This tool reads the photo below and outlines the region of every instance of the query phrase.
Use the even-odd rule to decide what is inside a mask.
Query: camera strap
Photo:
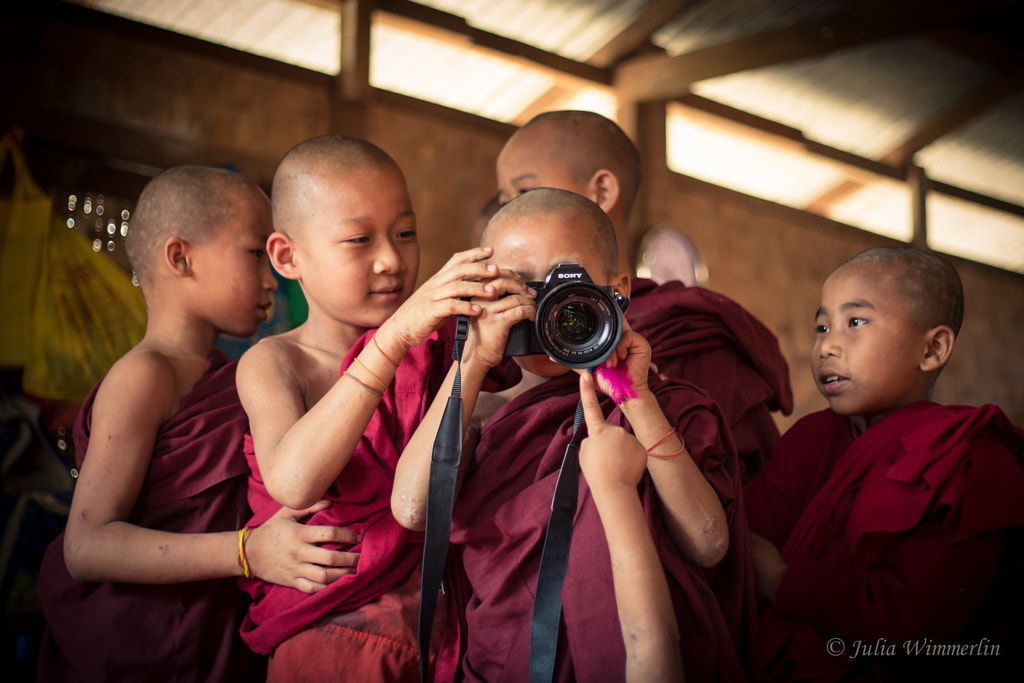
[[[567,569],[573,521],[577,508],[579,471],[578,450],[576,438],[584,417],[582,400],[577,405],[571,438],[565,452],[555,488],[538,574],[531,625],[530,683],[548,683],[553,680],[561,615],[561,593]]]
[[[468,336],[469,320],[467,316],[458,316],[452,357],[456,364],[456,373],[452,391],[445,408],[433,446],[429,474],[424,545],[421,567],[421,596],[418,617],[418,642],[422,683],[428,681],[429,649],[439,592],[442,588],[443,573],[448,551],[454,495],[462,447],[461,359],[464,344]]]

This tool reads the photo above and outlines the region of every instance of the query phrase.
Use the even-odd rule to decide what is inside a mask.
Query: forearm
[[[301,509],[316,503],[339,477],[351,458],[381,400],[381,395],[393,380],[397,368],[370,343],[347,369],[348,375],[340,373],[333,387],[303,415],[297,417],[276,443],[263,439],[257,425],[253,425],[256,453],[263,479],[269,493],[282,504],[293,509]]]
[[[452,391],[457,367],[453,365],[424,418],[410,439],[399,460],[396,470],[391,502],[393,515],[405,527],[414,530],[422,530],[425,526],[425,520],[431,460],[434,442]],[[461,367],[462,433],[464,439],[479,393],[491,366],[471,358],[464,360]],[[462,455],[460,473],[465,473],[473,454],[467,452]]]
[[[67,530],[64,543],[65,562],[71,576],[80,581],[97,582],[101,581],[154,584],[167,584],[243,575],[243,570],[239,561],[238,532],[200,533],[192,534],[167,532],[144,528],[120,521],[113,521],[96,527],[82,528],[70,523]]]
[[[606,534],[610,551],[617,608],[627,654],[627,681],[682,681],[682,671],[678,628],[666,579],[635,489],[630,488],[616,491],[598,489],[593,492]]]
[[[640,392],[637,398],[625,401],[622,405],[623,412],[632,427],[636,437],[648,452],[647,467],[657,492],[670,534],[682,553],[699,566],[710,567],[721,561],[728,549],[728,523],[720,499],[686,449],[682,435],[673,432],[674,426],[669,423],[655,397],[649,392]]]

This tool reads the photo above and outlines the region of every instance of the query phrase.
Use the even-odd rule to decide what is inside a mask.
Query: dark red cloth
[[[449,326],[408,352],[367,427],[347,466],[324,496],[334,504],[310,517],[307,524],[340,526],[360,532],[362,541],[343,549],[360,553],[357,571],[343,577],[314,594],[253,579],[240,582],[254,599],[242,629],[243,638],[256,652],[271,653],[283,641],[328,614],[357,609],[404,582],[418,568],[422,555],[423,534],[409,531],[396,522],[391,512],[390,502],[397,459],[436,395],[450,362]],[[255,514],[249,525],[259,525],[281,507],[266,491],[253,453],[251,437],[246,438],[246,453],[252,472],[249,484],[249,502]],[[342,366],[347,367],[372,337],[364,335],[348,354]]]
[[[733,435],[745,483],[757,472],[774,451],[779,438],[779,432],[770,413],[777,410],[789,415],[794,406],[786,361],[779,348],[776,337],[762,324],[731,299],[709,290],[673,281],[659,285],[650,280],[634,278],[626,317],[632,328],[648,340],[652,348],[652,360],[660,372],[671,378],[685,380],[705,389],[722,408]]]
[[[48,548],[40,572],[39,591],[48,625],[39,661],[39,680],[119,681],[160,680],[244,681],[257,661],[237,636],[247,599],[230,578],[165,585],[77,582],[70,577],[63,560],[63,532]],[[248,424],[235,389],[235,361],[228,362],[219,350],[212,356],[202,377],[181,401],[178,412],[161,427],[143,487],[127,522],[144,527],[179,533],[223,532],[239,529],[248,514],[245,498],[247,467],[242,452],[242,438]],[[85,401],[75,427],[74,436],[79,467],[86,456],[97,384]]]
[[[778,586],[774,603],[761,609],[762,641],[769,675],[779,679],[834,678],[846,675],[885,675],[886,667],[904,667],[918,671],[939,661],[904,657],[908,642],[954,643],[967,637],[997,642],[1006,635],[1000,615],[1005,597],[1020,600],[1019,528],[1024,522],[1024,435],[994,405],[978,408],[918,402],[898,410],[853,439],[848,419],[829,410],[804,417],[783,436],[776,456],[745,490],[751,529],[776,544],[789,566]],[[895,656],[850,658],[855,642],[878,644],[895,646]],[[828,638],[841,638],[848,650],[836,658],[827,654]],[[977,669],[992,662],[978,656],[958,660]]]
[[[578,396],[578,376],[572,374],[546,382],[518,396],[486,422],[476,453],[475,465],[456,500],[453,523],[452,589],[465,617],[459,631],[466,654],[462,672],[468,680],[528,681],[530,619],[541,551],[555,482],[570,435]],[[736,457],[717,405],[692,385],[652,379],[651,384],[670,421],[679,430],[699,467],[722,499],[730,524],[730,551],[716,569],[703,571],[681,557],[664,524],[651,480],[646,477],[639,489],[652,532],[668,577],[681,634],[680,643],[689,680],[744,680],[744,666],[750,664],[756,618],[747,533]],[[609,552],[600,518],[583,477],[562,601],[563,624],[555,679],[589,681],[621,680],[625,671],[625,651],[615,604]],[[620,411],[606,398],[602,405],[612,424],[628,426]],[[439,681],[456,675],[438,668]]]

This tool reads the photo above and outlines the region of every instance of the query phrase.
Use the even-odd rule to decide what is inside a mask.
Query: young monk
[[[793,408],[787,365],[774,335],[739,305],[718,293],[673,282],[657,285],[652,281],[633,277],[631,283],[631,304],[626,316],[632,328],[648,340],[652,348],[652,359],[659,372],[672,378],[690,381],[708,392],[725,411],[747,481],[773,452],[780,435],[770,412],[780,410],[787,415]],[[629,219],[642,180],[641,159],[634,144],[615,123],[598,114],[584,111],[554,111],[538,115],[514,134],[501,151],[496,165],[500,202],[507,202],[520,194],[539,187],[552,187],[580,193],[598,204],[610,217],[621,245],[626,243]],[[620,252],[618,270],[632,272],[624,252]]]
[[[579,394],[575,374],[543,355],[517,357],[523,381],[505,394],[506,404],[484,423],[474,454],[468,447],[462,458],[468,471],[455,503],[451,537],[453,554],[461,561],[461,573],[452,577],[464,657],[461,673],[468,680],[527,680],[530,666],[530,620],[541,552],[555,482],[570,435]],[[648,377],[651,353],[645,340],[627,327],[610,363],[626,368],[635,396],[615,406],[609,398],[602,402],[612,425],[628,427],[647,451],[646,470],[639,492],[661,562],[666,568],[687,675],[696,680],[740,680],[746,676],[712,586],[735,599],[731,592],[754,595],[746,550],[748,539],[741,505],[738,463],[718,408],[706,395],[690,385]],[[541,281],[559,263],[580,263],[596,284],[629,294],[629,275],[619,272],[613,227],[601,208],[581,195],[556,189],[538,189],[509,202],[490,220],[481,243],[493,249],[492,262],[515,272],[528,281]],[[594,500],[584,482],[581,491],[562,599],[563,634],[559,639],[555,680],[605,680],[625,675],[626,655],[613,594],[612,563]],[[391,504],[397,518],[409,528],[423,528],[431,447],[453,379],[452,373],[399,461]],[[483,302],[484,310],[472,327],[461,367],[464,417],[476,410],[482,376],[502,358],[509,326]],[[438,667],[439,680],[457,676]]]
[[[242,630],[244,639],[255,651],[270,654],[268,680],[404,680],[417,678],[416,618],[422,538],[396,524],[389,507],[395,465],[451,362],[451,330],[433,331],[454,314],[478,315],[481,306],[468,300],[497,298],[512,289],[528,292],[524,284],[482,261],[491,251],[478,248],[455,255],[440,272],[414,291],[419,257],[415,218],[402,172],[386,153],[369,142],[339,135],[325,135],[300,143],[285,156],[276,171],[272,190],[275,231],[266,242],[271,261],[280,274],[298,281],[310,307],[306,322],[291,331],[262,340],[244,354],[239,365],[238,390],[252,427],[246,450],[252,470],[249,497],[257,525],[284,505],[297,509],[324,498],[331,504],[311,517],[311,523],[343,526],[358,535],[342,546],[355,571],[313,595],[256,581],[244,582],[254,601]]]
[[[247,600],[235,585],[235,577],[250,572],[268,581],[315,592],[345,571],[338,554],[314,544],[346,539],[344,530],[300,525],[294,518],[302,514],[285,511],[240,537],[239,530],[249,515],[244,494],[248,469],[241,449],[246,420],[235,390],[235,365],[214,347],[219,332],[248,337],[266,317],[276,285],[263,248],[271,229],[270,202],[258,186],[238,174],[218,169],[189,166],[167,169],[147,184],[140,197],[127,240],[128,254],[148,305],[145,337],[110,369],[85,400],[74,431],[80,471],[65,531],[48,547],[40,573],[39,591],[48,625],[39,659],[39,680],[178,680],[241,681],[262,668],[237,635]]]
[[[580,372],[580,395],[589,436],[580,443],[579,460],[580,468],[592,493],[608,543],[616,602],[626,654],[626,682],[631,683],[680,683],[685,680],[679,641],[679,632],[665,575],[647,524],[637,487],[643,479],[647,458],[643,445],[623,428],[608,424],[602,412],[592,375],[588,372]]]
[[[933,253],[907,247],[881,247],[862,252],[833,272],[822,288],[810,369],[830,408],[803,418],[783,436],[777,455],[746,490],[759,597],[766,601],[761,622],[767,672],[771,678],[783,680],[848,677],[858,680],[921,680],[939,671],[945,679],[1010,680],[991,676],[1015,654],[1019,668],[1020,633],[1007,637],[1003,617],[1019,610],[1022,570],[1019,538],[1024,512],[1018,496],[1024,488],[1024,435],[995,407],[940,406],[930,401],[936,379],[950,358],[963,316],[963,290],[954,266]],[[976,645],[942,658],[927,646],[951,648]]]

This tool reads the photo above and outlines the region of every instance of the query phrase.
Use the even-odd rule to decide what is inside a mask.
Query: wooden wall
[[[360,134],[389,151],[406,173],[417,214],[422,244],[421,279],[441,266],[453,251],[468,246],[473,219],[495,188],[493,162],[512,127],[381,92],[357,106],[350,126],[337,102],[335,79],[73,7],[44,2],[47,12],[9,8],[0,11],[3,63],[23,65],[0,74],[0,128],[16,124],[25,128],[32,167],[47,187],[87,186],[116,194],[135,194],[157,170],[180,163],[232,164],[268,188],[276,162],[293,144],[329,131],[330,120],[341,121],[334,132]],[[846,258],[885,239],[805,213],[758,200],[674,174],[650,162],[636,236],[647,226],[672,224],[687,232],[702,252],[710,268],[710,287],[736,299],[776,333],[790,364],[796,400],[795,416],[779,421],[783,428],[799,416],[825,406],[811,383],[808,361],[819,288],[825,277]],[[946,402],[1001,404],[1017,424],[1024,425],[1024,356],[1017,343],[1024,335],[1024,277],[954,258],[967,291],[967,319],[952,362],[940,380],[936,399]]]

